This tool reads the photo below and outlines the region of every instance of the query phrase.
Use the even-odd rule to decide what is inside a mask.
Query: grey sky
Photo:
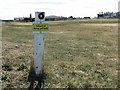
[[[32,13],[32,17],[34,17],[34,12],[37,11],[42,11],[46,12],[46,16],[51,15],[65,16],[68,17],[72,15],[72,16],[77,17],[82,17],[87,16],[94,17],[98,14],[97,13],[104,11],[103,12],[111,11],[116,12],[118,11],[118,1],[120,0],[0,0],[1,4],[0,2],[0,19],[14,19],[14,17],[29,17],[30,13]]]

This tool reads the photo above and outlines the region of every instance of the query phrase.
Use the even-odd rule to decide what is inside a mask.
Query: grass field
[[[80,88],[86,88],[90,87],[99,88],[103,88],[107,87],[112,88],[116,88],[118,83],[117,68],[116,70],[118,59],[118,30],[117,19],[92,19],[90,20],[75,20],[57,21],[53,21],[49,22],[49,33],[45,35],[45,40],[44,63],[44,69],[47,76],[46,80],[45,81],[45,87],[48,88],[63,88],[67,87]],[[34,39],[32,31],[32,25],[33,24],[29,23],[9,22],[7,23],[3,23],[2,28],[2,48],[3,46],[2,55],[3,55],[2,60],[2,76],[1,76],[3,87],[11,87],[15,88],[19,87],[21,88],[25,88],[29,86],[29,83],[27,82],[27,78],[29,70],[29,66],[32,59],[33,61],[33,53]]]

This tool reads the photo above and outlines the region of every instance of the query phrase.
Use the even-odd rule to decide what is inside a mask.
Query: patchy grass
[[[91,87],[102,88],[107,87],[112,88],[116,88],[117,86],[117,73],[116,66],[118,59],[118,52],[117,31],[118,33],[117,26],[117,20],[115,19],[95,19],[91,20],[79,20],[61,21],[49,22],[50,26],[50,28],[49,33],[45,35],[45,45],[44,68],[47,75],[47,79],[45,81],[45,87],[48,88],[62,88],[67,87],[76,88],[74,87],[81,88],[87,88]],[[29,83],[27,82],[27,78],[29,70],[30,61],[33,60],[33,44],[34,46],[33,39],[32,27],[31,23],[17,23],[13,22],[15,23],[5,23],[5,25],[3,25],[3,52],[2,50],[3,58],[3,66],[7,63],[10,63],[10,66],[12,66],[12,70],[10,71],[6,70],[3,68],[2,73],[3,71],[2,77],[3,87],[20,87],[25,88],[29,86]]]

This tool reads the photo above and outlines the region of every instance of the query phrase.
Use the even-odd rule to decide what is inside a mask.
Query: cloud
[[[26,4],[55,4],[53,5],[58,4],[56,5],[60,4],[63,4],[63,2],[54,2],[42,1],[43,2],[39,1],[37,2],[33,1],[29,2],[31,1],[25,2],[27,1],[23,1],[19,3]]]
[[[111,11],[115,12],[118,11],[118,1],[120,0],[2,0],[0,3],[0,13],[1,11],[0,20],[1,18],[4,19],[10,19],[8,18],[13,19],[14,17],[25,16],[29,16],[30,12],[34,16],[35,11],[42,11],[46,12],[46,15],[52,15],[50,14],[54,15],[65,16],[69,16],[71,15],[75,17],[81,17],[88,16],[93,17],[97,15],[97,13],[101,12],[101,11],[105,12],[107,11]]]

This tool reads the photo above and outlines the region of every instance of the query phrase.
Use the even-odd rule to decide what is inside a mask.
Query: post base
[[[46,76],[43,70],[41,74],[37,76],[35,73],[35,70],[30,70],[28,78],[28,80],[26,81],[30,82],[29,90],[35,90],[33,89],[38,90],[40,90],[38,89],[44,88],[44,81],[46,78]],[[37,81],[37,85],[36,83]]]

